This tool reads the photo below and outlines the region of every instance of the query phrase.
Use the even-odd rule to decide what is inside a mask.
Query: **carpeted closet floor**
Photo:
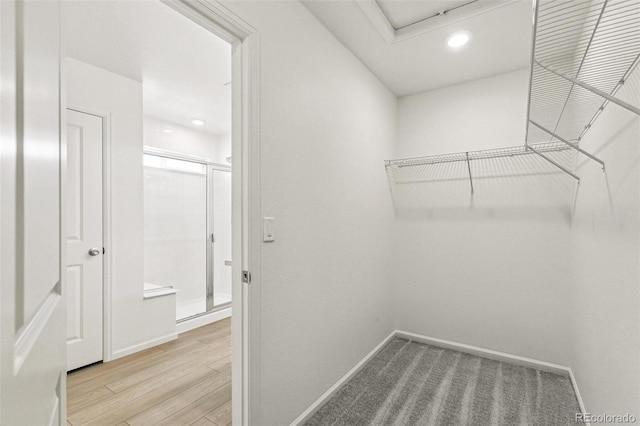
[[[580,411],[569,377],[559,375],[398,338],[394,338],[322,407],[315,414],[305,425],[475,425],[554,425],[574,424],[575,414]]]

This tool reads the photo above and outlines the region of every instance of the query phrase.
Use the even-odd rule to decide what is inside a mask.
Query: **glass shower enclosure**
[[[176,290],[176,320],[181,321],[229,306],[231,299],[231,175],[229,167],[198,159],[194,157],[146,148],[143,159],[144,169],[144,279],[146,288],[172,288]]]

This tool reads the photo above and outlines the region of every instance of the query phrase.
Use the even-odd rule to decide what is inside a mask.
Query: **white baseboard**
[[[177,333],[170,333],[170,334],[163,336],[147,341],[118,350],[113,352],[112,356],[110,360],[114,360],[161,344],[170,341],[177,339]]]
[[[582,397],[578,388],[577,382],[574,375],[572,370],[569,367],[569,376],[571,380],[572,385],[581,411],[585,415],[586,411]],[[585,423],[587,426],[591,426],[589,422]]]
[[[569,377],[571,369],[568,367],[524,357],[484,348],[451,341],[398,330],[396,330],[395,335],[402,338],[454,350],[479,356],[499,361],[502,361],[553,373]]]
[[[301,425],[313,416],[318,409],[335,394],[340,388],[360,371],[368,361],[380,351],[394,336],[396,332],[392,332],[380,343],[374,348],[360,361],[350,370],[323,394],[308,408],[295,419],[291,424],[291,426]]]
[[[582,412],[586,413],[572,369],[568,367],[493,350],[451,341],[417,334],[399,330],[395,330],[380,343],[349,371],[292,422],[291,426],[301,425],[310,418],[323,405],[347,382],[360,371],[365,364],[384,347],[386,343],[395,337],[403,338],[414,341],[454,350],[482,357],[532,368],[569,377]]]
[[[226,318],[231,317],[232,313],[232,307],[227,307],[210,313],[177,323],[176,328],[176,332],[180,334],[202,326],[216,322]]]

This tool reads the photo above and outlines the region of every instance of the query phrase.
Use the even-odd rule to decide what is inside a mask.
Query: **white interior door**
[[[1,351],[0,356],[0,425],[65,425],[66,361],[65,330],[63,259],[61,189],[60,33],[58,2],[2,1],[0,5],[1,56],[0,61],[2,80],[0,95],[1,104],[0,185],[1,206],[0,271],[1,275],[0,322]]]
[[[67,369],[72,370],[99,361],[103,359],[103,234],[102,183],[102,118],[73,110],[67,110],[67,163],[66,184],[67,286]]]

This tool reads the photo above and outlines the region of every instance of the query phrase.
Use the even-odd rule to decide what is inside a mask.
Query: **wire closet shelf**
[[[588,1],[538,0],[536,4],[532,55],[526,144],[547,141],[560,141],[567,144],[572,144],[575,149],[604,165],[599,159],[578,148],[579,143],[604,109],[611,102],[640,115],[640,108],[614,97],[640,61],[640,2],[636,0],[592,0]]]
[[[411,166],[425,166],[451,162],[466,161],[470,180],[472,179],[469,162],[474,160],[525,155],[537,155],[579,181],[579,177],[571,171],[571,166],[559,162],[547,154],[567,150],[578,152],[599,163],[604,171],[604,162],[579,146],[581,140],[608,104],[613,103],[640,116],[640,108],[617,98],[616,94],[640,62],[640,0],[598,0],[580,1],[558,0],[537,0],[535,3],[526,138],[522,146],[390,160],[385,161],[385,167],[390,170]]]
[[[393,183],[406,183],[416,181],[427,182],[431,181],[432,173],[427,172],[425,168],[434,168],[435,175],[439,175],[442,170],[436,170],[435,167],[445,164],[467,163],[445,168],[447,174],[451,174],[450,178],[468,178],[472,195],[474,191],[474,179],[489,177],[486,171],[492,169],[491,165],[495,167],[497,163],[490,163],[491,160],[513,157],[537,156],[552,164],[578,180],[578,176],[572,173],[570,169],[575,159],[575,151],[570,147],[560,142],[547,142],[537,144],[512,146],[512,147],[488,149],[477,151],[460,152],[448,154],[432,155],[422,157],[406,158],[384,161],[387,174]],[[470,166],[474,162],[485,164],[479,168]],[[522,170],[524,176],[532,170]],[[505,172],[504,165],[497,168]],[[527,164],[531,165],[531,160],[527,160]],[[520,174],[512,170],[511,174]],[[440,175],[434,182],[442,178]]]

